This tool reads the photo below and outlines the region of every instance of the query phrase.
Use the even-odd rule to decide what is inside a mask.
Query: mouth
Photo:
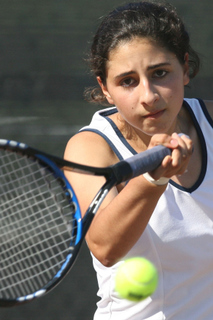
[[[166,110],[162,110],[158,111],[152,112],[144,116],[144,118],[149,119],[157,119],[162,116],[165,111]]]

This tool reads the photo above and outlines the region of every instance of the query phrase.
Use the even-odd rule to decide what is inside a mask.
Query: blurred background
[[[80,0],[76,1],[70,0],[0,0],[0,134],[0,138],[13,139],[17,140],[59,156],[63,156],[64,149],[69,138],[81,127],[89,122],[92,115],[98,108],[85,102],[83,98],[84,88],[96,84],[91,76],[85,60],[93,34],[100,22],[100,18],[123,2],[116,0]],[[97,290],[96,277],[92,267],[91,257],[85,244],[84,245],[77,262],[65,280],[53,291],[43,298],[25,305],[8,309],[0,309],[0,319],[5,320],[91,320],[98,300],[96,294]],[[170,2],[177,7],[178,12],[182,15],[192,39],[193,46],[200,53],[202,60],[201,72],[186,90],[186,96],[213,99],[213,24],[212,20],[213,0],[171,0]]]

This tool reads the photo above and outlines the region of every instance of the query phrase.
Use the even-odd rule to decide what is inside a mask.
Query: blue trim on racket
[[[13,220],[17,223],[20,234],[18,241],[22,240],[22,231],[23,229],[23,243],[14,249],[7,240],[9,234],[4,235],[0,233],[1,246],[0,257],[2,267],[0,281],[0,306],[9,306],[29,301],[42,296],[56,286],[68,272],[77,258],[80,249],[94,216],[108,193],[112,187],[129,180],[148,171],[151,171],[160,165],[165,156],[171,154],[170,150],[162,146],[158,146],[119,162],[113,166],[102,168],[93,167],[70,162],[30,147],[23,143],[8,140],[0,139],[0,182],[7,181],[11,189],[9,193],[4,192],[4,188],[0,184],[0,196],[3,203],[0,209],[0,229],[2,224],[6,230],[7,222],[8,232],[13,227],[7,221],[7,215],[13,213]],[[82,219],[78,201],[73,189],[63,173],[64,170],[86,174],[104,176],[106,181],[94,198]],[[60,228],[63,228],[66,237],[70,238],[65,241],[64,255],[52,271],[52,263],[61,255],[60,241],[61,233]],[[32,229],[32,244],[25,248],[29,244],[24,240],[24,235],[27,231]],[[46,232],[51,232],[53,223],[58,234],[56,235],[46,236]],[[54,209],[53,214],[46,201],[47,194]],[[35,199],[31,200],[30,192],[35,193]],[[37,183],[37,179],[43,181],[41,188]],[[16,197],[16,205],[14,208],[13,191]],[[5,209],[4,200],[7,204],[7,212],[3,212]],[[52,221],[43,223],[46,217]],[[10,234],[16,233],[16,225]],[[25,265],[29,266],[27,272],[24,271]],[[58,193],[62,199],[58,204]],[[62,221],[59,228],[57,229],[58,221]],[[23,265],[18,255],[19,249]],[[34,215],[37,224],[34,228]],[[36,242],[33,237],[37,231]],[[32,261],[28,255],[34,255]],[[72,216],[71,220],[67,221],[67,217]],[[21,278],[20,284],[16,279]],[[46,272],[50,264],[50,271]],[[63,181],[62,186],[58,180]],[[7,275],[9,268],[11,274]],[[55,194],[55,188],[59,191]],[[25,228],[24,222],[28,222]],[[10,262],[7,268],[8,258]],[[39,230],[40,224],[43,229]],[[22,169],[22,159],[24,168]],[[39,178],[35,177],[39,173]],[[50,242],[48,237],[52,237]],[[34,173],[34,164],[36,168]],[[36,268],[40,269],[38,273]],[[16,265],[19,266],[17,271]]]

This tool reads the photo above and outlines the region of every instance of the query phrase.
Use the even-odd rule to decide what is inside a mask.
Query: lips
[[[165,110],[159,110],[161,111],[156,111],[148,114],[143,117],[145,118],[156,119],[162,116]]]

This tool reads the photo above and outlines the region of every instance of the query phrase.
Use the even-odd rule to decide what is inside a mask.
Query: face
[[[147,135],[151,136],[157,133],[170,133],[174,132],[177,125],[177,117],[182,105],[184,94],[184,85],[188,84],[189,80],[188,73],[188,65],[187,60],[183,67],[174,54],[169,51],[146,39],[137,38],[127,43],[122,43],[110,53],[107,65],[107,71],[106,84],[104,85],[98,77],[98,81],[109,103],[116,105],[121,116],[128,124],[134,128],[138,135]]]

